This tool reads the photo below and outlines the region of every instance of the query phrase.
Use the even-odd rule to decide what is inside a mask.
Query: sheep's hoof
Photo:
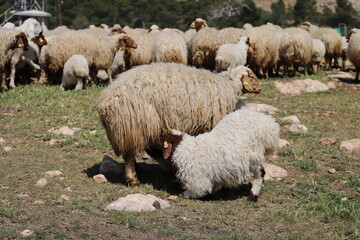
[[[141,184],[139,180],[137,179],[128,179],[126,180],[128,184],[132,187],[135,187],[140,185]]]
[[[253,202],[257,202],[258,198],[258,196],[253,194],[251,191],[250,195],[249,195],[247,200]]]

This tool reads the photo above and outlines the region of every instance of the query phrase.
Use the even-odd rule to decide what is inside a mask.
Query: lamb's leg
[[[78,79],[77,86],[76,84],[75,90],[83,90],[84,82],[85,81],[87,80],[82,79]]]
[[[125,169],[125,179],[128,184],[132,186],[136,186],[140,185],[140,182],[137,177],[135,165],[136,164],[135,157],[134,155],[130,154],[125,156],[124,155]]]
[[[248,200],[251,201],[256,202],[257,200],[262,187],[263,180],[265,173],[265,172],[264,168],[259,166],[255,169],[252,169],[253,177],[253,181],[252,186]]]
[[[355,81],[359,81],[359,77],[360,69],[356,69],[356,72]]]
[[[9,83],[10,88],[14,88],[16,87],[15,85],[15,81],[16,67],[16,63],[13,63],[12,61],[11,65],[11,69],[10,80],[10,85]]]
[[[35,63],[30,59],[24,56],[22,56],[21,59],[22,60],[34,68],[34,69],[39,70],[42,68],[37,64]]]

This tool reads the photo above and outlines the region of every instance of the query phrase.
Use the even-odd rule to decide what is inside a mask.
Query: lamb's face
[[[119,34],[126,34],[126,32],[121,28],[118,27],[116,28],[111,29],[111,33],[112,35]]]
[[[124,35],[119,38],[119,50],[124,50],[126,48],[132,48],[136,49],[137,48],[137,44],[136,44],[135,40],[130,37],[126,35]]]
[[[47,42],[43,34],[41,32],[39,35],[31,39],[35,44],[39,46],[40,50],[43,46],[47,45]]]
[[[21,32],[20,34],[16,35],[16,40],[12,47],[10,48],[12,49],[19,48],[24,50],[28,50],[29,48],[28,40],[25,34],[26,33]]]
[[[190,28],[196,29],[196,31],[198,31],[203,28],[208,26],[207,25],[207,24],[205,20],[201,18],[199,18],[195,19],[190,25]]]

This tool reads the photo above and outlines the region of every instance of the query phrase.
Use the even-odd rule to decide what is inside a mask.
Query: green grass
[[[281,130],[281,137],[293,143],[278,152],[278,156],[271,162],[288,170],[290,176],[280,181],[274,180],[265,182],[258,203],[247,202],[242,189],[223,190],[204,200],[189,200],[180,196],[181,190],[170,174],[165,174],[153,160],[139,160],[139,175],[143,182],[141,186],[132,188],[122,184],[97,184],[82,171],[99,164],[105,154],[115,158],[97,114],[93,109],[94,104],[104,87],[88,87],[84,92],[60,91],[58,86],[29,85],[21,86],[13,90],[0,93],[0,135],[6,142],[0,146],[0,239],[20,239],[22,230],[30,229],[35,232],[26,239],[225,239],[360,239],[360,155],[348,153],[339,149],[341,141],[360,137],[359,84],[337,82],[337,89],[316,93],[309,93],[296,96],[281,95],[274,86],[273,81],[287,81],[310,78],[326,82],[328,73],[321,71],[315,76],[298,75],[294,77],[262,80],[262,93],[258,95],[247,95],[246,102],[266,103],[276,107],[280,110],[273,116],[278,119],[295,114],[310,131],[305,134],[296,134]],[[165,199],[168,195],[179,194],[179,200],[170,202],[171,208],[149,213],[123,213],[103,210],[108,203],[131,193],[149,193]],[[51,178],[43,189],[34,185],[48,170],[61,170],[65,178]],[[65,126],[81,128],[74,136],[55,135],[47,131],[51,128]],[[335,137],[337,141],[334,145],[325,147],[320,144],[320,138]],[[6,152],[1,150],[6,146],[12,147],[14,151]],[[327,173],[327,168],[336,168],[336,174]],[[63,194],[70,196],[69,202],[59,197]],[[54,145],[47,144],[51,139],[58,140]],[[40,199],[44,204],[36,204]],[[282,126],[288,124],[279,121]]]

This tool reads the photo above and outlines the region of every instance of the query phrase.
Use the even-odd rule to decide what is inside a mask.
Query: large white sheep
[[[325,53],[326,51],[324,43],[319,39],[312,39],[312,42],[311,61],[313,72],[315,75],[318,71],[318,69],[320,65],[324,60]]]
[[[312,43],[312,39],[308,31],[300,28],[293,28],[284,29],[283,35],[280,43],[279,52],[279,57],[280,63],[286,66],[290,66],[293,71],[294,76],[295,74],[295,70],[299,65],[303,65],[305,68],[305,74],[307,74],[307,64],[311,62]]]
[[[14,28],[17,30],[25,33],[27,37],[28,37],[31,39],[41,34],[43,30],[41,25],[36,19],[32,18],[29,18],[25,20],[21,26]]]
[[[1,87],[6,89],[7,87],[3,78],[5,71],[5,66],[10,63],[10,62],[12,58],[17,59],[21,56],[24,50],[28,50],[29,46],[27,37],[26,36],[23,32],[21,32],[14,30],[4,28],[0,28],[0,89]]]
[[[154,43],[152,51],[152,62],[170,62],[181,63],[187,65],[188,60],[187,57],[187,49],[185,40],[183,36],[179,32],[175,31],[165,31],[165,30],[159,34]]]
[[[231,188],[239,187],[243,182],[253,178],[252,188],[248,199],[256,202],[262,187],[263,178],[265,174],[264,165],[265,159],[265,155],[275,152],[278,146],[280,128],[273,117],[249,109],[243,108],[231,113],[226,116],[209,132],[194,137],[182,132],[172,131],[161,139],[164,141],[163,149],[164,159],[172,159],[170,165],[175,172],[176,177],[185,191],[184,196],[189,198],[199,198],[212,193],[224,187]]]
[[[171,63],[154,63],[136,67],[119,75],[102,93],[96,104],[95,108],[98,112],[110,143],[116,155],[124,157],[125,165],[125,178],[130,185],[140,185],[135,170],[135,156],[147,149],[161,149],[162,145],[159,139],[160,135],[168,129],[178,129],[193,135],[209,131],[220,121],[222,117],[235,109],[235,105],[242,93],[249,92],[260,93],[259,81],[250,69],[240,66],[222,74],[215,74],[203,69],[198,69],[181,64]]]
[[[355,67],[356,69],[356,73],[355,80],[357,81],[359,80],[360,66],[360,32],[358,33],[352,34],[348,43],[347,56],[348,58]]]
[[[249,44],[248,37],[241,37],[239,42],[236,44],[224,44],[220,46],[216,54],[215,60],[216,64],[215,68],[218,72],[227,70],[236,67],[236,66],[245,65],[247,60],[247,52],[250,45]]]
[[[64,66],[61,86],[59,87],[63,90],[71,89],[75,87],[75,90],[82,90],[85,86],[86,80],[90,80],[88,63],[85,57],[81,55],[77,54],[71,56],[66,62]]]

